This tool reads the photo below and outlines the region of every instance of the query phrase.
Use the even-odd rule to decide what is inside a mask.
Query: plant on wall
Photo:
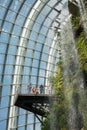
[[[58,62],[57,66],[56,75],[52,77],[52,75],[49,79],[51,83],[52,84],[53,84],[55,90],[55,94],[53,95],[55,95],[55,99],[53,103],[51,105],[50,109],[50,113],[44,121],[43,125],[42,126],[42,130],[49,130],[47,129],[56,130],[67,130],[67,125],[66,110],[66,105],[64,93],[63,79],[62,68],[62,62]]]
[[[79,16],[73,16],[71,20],[71,21],[73,25],[73,29],[75,33],[76,42],[77,44],[76,43],[78,52],[79,59],[80,63],[79,61],[80,65],[80,69],[81,69],[83,73],[84,79],[85,82],[83,83],[86,83],[86,87],[87,85],[87,43],[86,34],[83,27],[82,28],[82,23]],[[86,130],[87,128],[87,117],[85,113],[87,112],[86,101],[86,99],[85,99],[87,96],[86,97],[87,93],[87,91],[85,88],[85,92],[83,96],[82,100],[79,105],[80,110],[81,108],[81,113],[83,118],[84,130]]]
[[[81,66],[82,69],[87,72],[87,48],[85,36],[84,32],[81,32],[81,33],[77,40],[77,44],[79,56],[80,60]]]
[[[87,44],[85,34],[82,26],[82,22],[80,16],[79,15],[77,16],[72,16],[71,21],[71,22],[73,26],[73,28],[77,42],[77,47],[80,61],[80,63],[82,70],[83,70],[87,72],[87,46],[86,42]]]

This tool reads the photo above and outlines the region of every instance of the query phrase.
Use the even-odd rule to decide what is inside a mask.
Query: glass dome
[[[29,82],[31,82],[33,86],[37,86],[37,87],[41,84],[45,85],[49,85],[49,76],[54,75],[56,70],[56,65],[59,59],[59,41],[57,36],[57,32],[60,26],[61,28],[68,17],[69,13],[67,7],[67,0],[12,0],[0,0],[0,100],[1,104],[0,111],[0,127],[4,130],[36,130],[36,129],[40,130],[40,123],[33,113],[24,110],[20,108],[15,107],[14,104],[14,94],[15,96],[17,88],[19,87],[24,90]]]

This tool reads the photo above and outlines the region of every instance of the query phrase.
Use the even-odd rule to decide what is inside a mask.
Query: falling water
[[[70,19],[64,26],[61,30],[61,37],[59,36],[61,39],[60,41],[61,45],[61,55],[63,63],[63,76],[64,80],[65,94],[65,99],[67,103],[67,108],[66,112],[67,120],[68,127],[67,130],[87,130],[87,87],[84,81],[83,73],[81,68],[78,53],[77,46],[74,31],[73,33],[72,25],[70,21]],[[79,4],[80,14],[83,20],[83,24],[84,30],[87,37],[87,22],[85,23],[87,17],[85,17],[86,15],[86,10],[83,10],[81,3],[81,0],[79,2]],[[52,119],[50,122],[50,130],[60,130],[59,128],[55,126],[57,119],[57,115],[53,115],[55,116],[51,117]],[[53,107],[51,111],[52,112],[54,112]],[[53,103],[56,104],[57,104],[57,102]],[[85,22],[84,20],[85,18]],[[84,6],[84,3],[83,4]]]
[[[84,89],[84,80],[82,72],[80,68],[80,66],[79,62],[77,49],[76,44],[76,40],[75,42],[74,35],[72,29],[72,25],[69,20],[68,22],[64,27],[62,30],[61,35],[61,42],[62,56],[64,72],[64,85],[66,89],[65,90],[65,97],[67,101],[68,107],[67,113],[68,129],[71,130],[80,130],[85,126],[83,125],[87,125],[86,123],[87,119],[87,115],[86,117],[85,115],[87,111],[87,98],[86,93]]]

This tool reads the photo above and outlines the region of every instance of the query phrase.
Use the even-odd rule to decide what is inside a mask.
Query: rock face
[[[78,15],[79,13],[78,3],[77,5],[75,2],[70,2],[72,1],[68,0],[68,4],[69,12],[73,15]]]

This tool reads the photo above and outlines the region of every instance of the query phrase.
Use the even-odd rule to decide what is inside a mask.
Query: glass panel
[[[42,44],[38,43],[36,45],[36,50],[40,51],[42,47]]]
[[[44,26],[42,26],[40,33],[44,34],[45,36],[48,30],[48,28]]]
[[[31,8],[27,5],[24,4],[21,9],[19,13],[25,16],[27,16],[28,13]]]
[[[28,3],[32,5],[35,1],[36,0],[27,0]]]
[[[26,54],[28,57],[32,57],[32,55],[33,51],[31,50],[27,50]]]
[[[16,24],[19,24],[17,25],[23,26],[23,24],[25,19],[26,18],[20,15],[19,14],[16,20]]]
[[[40,64],[40,68],[46,69],[46,62],[41,62]]]
[[[7,43],[9,38],[9,34],[2,32],[0,38],[0,42]]]
[[[0,82],[2,82],[2,76],[0,74]]]
[[[7,125],[6,127],[7,120],[3,120],[5,121],[0,121],[0,127],[2,130],[6,130]],[[0,117],[0,119],[1,119],[1,118]]]
[[[45,36],[40,34],[38,38],[38,42],[43,43],[44,41]]]
[[[11,32],[12,24],[8,22],[4,22],[4,24],[2,30],[6,32],[10,32],[9,33]]]
[[[46,38],[46,41],[45,41],[48,46],[50,46],[52,42],[52,39],[48,38]]]
[[[50,0],[48,4],[50,7],[53,7],[58,0],[53,0],[55,1],[51,0]]]
[[[39,61],[34,59],[33,60],[32,66],[34,67],[38,67]]]
[[[6,76],[5,74],[3,83],[6,84],[11,84],[12,82],[12,77],[10,76]]]
[[[51,49],[47,46],[45,46],[44,45],[43,52],[48,53],[49,53],[49,49]]]
[[[35,41],[37,37],[37,33],[36,33],[32,31],[30,37],[30,39]]]
[[[4,59],[5,55],[0,54],[0,64],[4,64]]]
[[[25,58],[25,64],[26,66],[30,66],[31,64],[31,59],[27,58]]]
[[[11,66],[5,65],[5,72],[3,73],[8,74],[12,74],[13,72],[13,66]]]
[[[34,54],[34,59],[39,59],[40,57],[40,52],[35,51]]]
[[[18,0],[13,0],[12,4],[10,8],[12,10],[17,12],[21,4]]]
[[[0,19],[3,19],[4,15],[5,15],[6,9],[0,6]],[[0,3],[1,5],[1,1]]]
[[[32,114],[28,114],[27,124],[33,123],[34,121],[34,115]]]
[[[18,125],[22,125],[26,123],[25,122],[26,116],[24,115],[20,116],[19,115],[18,121]]]
[[[0,53],[5,53],[7,45],[7,44],[0,43]]]
[[[42,54],[42,60],[47,61],[48,61],[48,56],[50,55]]]
[[[15,57],[11,55],[8,55],[7,58],[6,64],[14,64]]]
[[[3,86],[2,92],[2,96],[10,95],[10,88],[11,90],[10,86]]]
[[[10,0],[0,0],[0,4],[4,6],[8,6],[10,2]]]
[[[11,21],[9,22],[13,23],[15,19],[16,13],[11,11],[8,11],[8,16],[7,14],[6,20]]]
[[[40,123],[36,123],[35,126],[35,130],[41,130],[41,124]]]
[[[32,49],[34,49],[35,42],[30,40],[28,44],[28,47]]]
[[[45,70],[41,70],[43,69],[39,70],[39,76],[42,77],[40,76],[44,77],[45,75]]]
[[[27,130],[33,130],[33,125],[27,125]]]
[[[18,130],[25,130],[25,127],[19,127]]]
[[[39,24],[35,22],[32,30],[35,30],[33,31],[38,32],[40,28],[40,24]]]
[[[20,35],[22,30],[22,28],[16,25],[15,25],[12,33],[14,33],[16,35]]]
[[[51,9],[50,7],[46,5],[43,9],[42,12],[42,14],[47,15]]]
[[[6,97],[2,97],[1,100],[1,106],[4,107],[8,107],[9,103],[9,97],[7,95]],[[5,90],[5,92],[6,92],[6,91]]]
[[[39,13],[37,20],[36,21],[40,23],[42,23],[44,21],[45,17],[46,16],[44,16],[40,14]]]
[[[24,67],[24,71],[23,74],[25,75],[29,75],[30,69],[29,67]]]
[[[8,54],[10,54],[15,55],[17,50],[17,47],[16,46],[12,46],[10,45],[8,49]]]
[[[23,76],[22,79],[22,83],[24,83],[24,84],[29,82],[29,75],[27,76]]]
[[[17,45],[18,45],[19,41],[19,37],[17,37],[13,35],[12,35],[10,40],[10,44]]]
[[[51,25],[52,20],[48,18],[46,18],[44,24],[47,28],[48,27]]]
[[[0,119],[4,120],[5,119],[7,118],[8,114],[8,109],[6,108],[4,109],[0,109]]]
[[[2,74],[3,66],[4,65],[0,65],[0,74]]]
[[[55,8],[58,10],[61,10],[64,5],[60,2],[58,5],[57,4]],[[64,0],[64,4],[65,2],[65,0]],[[63,2],[63,1],[62,0],[62,2]]]
[[[50,30],[48,33],[48,38],[49,36],[52,40],[54,38],[54,34],[55,34],[53,30]]]
[[[31,83],[36,84],[37,78],[36,80],[37,77],[32,76],[31,79]]]
[[[44,85],[44,78],[39,77],[38,82],[39,85],[42,85],[40,84]]]
[[[20,108],[19,109],[19,114],[21,115],[22,114],[26,114],[26,111],[24,109]]]
[[[32,73],[31,71],[32,75],[36,75],[37,77],[37,74],[38,70],[34,68],[32,68]]]
[[[0,29],[1,31],[2,20],[0,20]]]
[[[49,16],[52,20],[53,19],[58,15],[58,12],[54,10],[52,10]]]

